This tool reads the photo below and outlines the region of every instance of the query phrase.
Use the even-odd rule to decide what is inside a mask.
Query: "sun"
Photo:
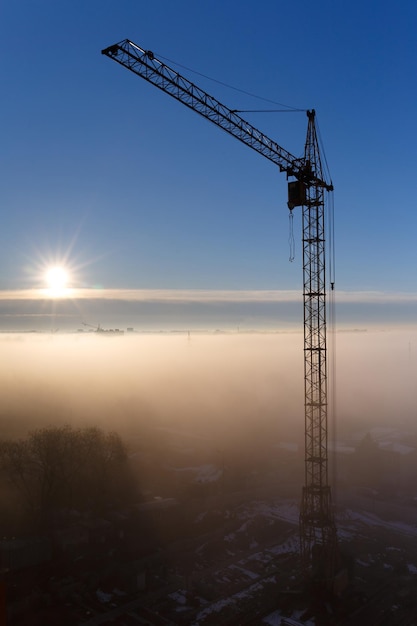
[[[45,273],[45,280],[47,288],[51,294],[58,295],[64,295],[68,290],[69,277],[69,273],[64,267],[60,266],[54,266],[47,269]]]

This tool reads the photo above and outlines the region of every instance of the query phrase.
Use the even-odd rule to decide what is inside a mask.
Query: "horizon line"
[[[215,302],[302,302],[302,293],[297,290],[279,290],[265,289],[255,290],[239,289],[235,290],[225,289],[155,289],[75,288],[68,288],[61,292],[56,292],[46,289],[32,289],[0,290],[0,301],[26,301],[53,300],[57,301],[74,300],[106,300],[140,302],[198,302],[210,304]],[[417,292],[388,292],[375,290],[371,291],[367,290],[357,291],[341,290],[343,291],[328,292],[327,297],[334,293],[336,302],[351,303],[359,302],[366,303],[396,303],[417,302]]]

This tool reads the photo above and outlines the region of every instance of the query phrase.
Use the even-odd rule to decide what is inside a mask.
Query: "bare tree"
[[[4,476],[19,492],[25,507],[42,522],[46,521],[52,513],[66,508],[75,507],[81,509],[98,509],[120,503],[122,498],[127,496],[133,485],[129,469],[126,448],[118,434],[113,432],[107,433],[97,428],[74,429],[68,426],[37,429],[30,433],[26,440],[0,442],[0,467]]]

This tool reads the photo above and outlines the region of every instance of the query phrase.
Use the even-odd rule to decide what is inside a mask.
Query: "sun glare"
[[[68,290],[69,275],[67,270],[65,268],[58,266],[49,268],[46,272],[45,277],[46,284],[48,289],[52,294],[57,295],[64,295]]]

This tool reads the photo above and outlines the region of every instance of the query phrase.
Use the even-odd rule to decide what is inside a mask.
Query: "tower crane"
[[[325,195],[333,190],[332,182],[325,180],[317,135],[314,110],[307,110],[308,124],[303,158],[297,158],[242,118],[237,111],[229,108],[201,89],[160,60],[149,50],[144,49],[127,39],[101,50],[103,54],[146,80],[224,130],[278,166],[280,172],[286,173],[288,182],[288,206],[291,212],[297,206],[302,207],[304,339],[305,458],[304,463],[304,482],[300,511],[300,535],[301,555],[305,573],[316,583],[330,588],[336,572],[337,550],[337,535],[328,480],[328,426],[327,375],[325,237]]]

